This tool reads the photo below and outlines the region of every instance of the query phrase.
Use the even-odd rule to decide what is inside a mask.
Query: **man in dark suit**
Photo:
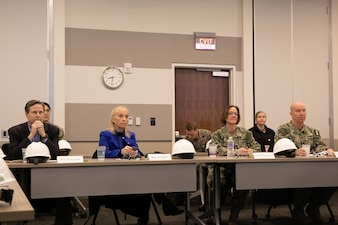
[[[8,131],[10,141],[6,158],[8,160],[13,160],[22,159],[22,148],[27,148],[27,146],[33,142],[41,142],[47,145],[50,151],[51,159],[55,159],[60,153],[58,145],[58,141],[59,129],[55,126],[51,124],[42,122],[44,110],[44,106],[42,102],[37,100],[29,100],[25,106],[25,113],[27,120],[27,122],[11,127]],[[30,200],[35,210],[47,207],[56,207],[56,212],[55,225],[72,225],[72,210],[70,200],[69,198],[57,198],[59,199],[35,200]],[[13,171],[14,175],[16,175],[19,181],[24,181],[30,182],[30,173],[26,171],[18,173],[15,173],[18,171]],[[20,183],[26,194],[30,199],[30,194],[29,185],[22,183]]]
[[[8,154],[6,159],[13,160],[22,159],[22,148],[26,148],[31,143],[40,141],[47,145],[50,151],[51,159],[56,159],[56,156],[59,155],[58,142],[58,135],[59,131],[57,127],[52,125],[48,123],[43,123],[42,119],[44,111],[43,107],[43,103],[37,100],[31,100],[26,103],[25,109],[25,113],[27,120],[27,122],[14,126],[9,129],[9,137],[10,143],[8,149]]]

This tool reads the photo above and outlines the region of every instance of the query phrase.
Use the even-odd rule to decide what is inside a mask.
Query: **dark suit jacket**
[[[28,122],[27,122],[11,127],[8,131],[10,143],[8,147],[8,149],[6,159],[11,160],[22,159],[22,148],[27,148],[27,147],[31,142],[28,138],[28,136],[30,132],[28,126]],[[47,123],[44,123],[44,127],[45,131],[48,136],[48,138],[45,144],[48,146],[50,152],[51,158],[52,159],[56,159],[56,156],[60,155],[58,144],[58,139],[59,129],[55,126],[51,124]]]

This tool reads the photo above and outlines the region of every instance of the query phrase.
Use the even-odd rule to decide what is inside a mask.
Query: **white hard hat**
[[[65,140],[59,140],[58,145],[60,150],[60,154],[63,155],[68,155],[70,150],[72,149],[72,148],[69,142]]]
[[[287,157],[295,157],[295,151],[297,148],[295,144],[290,139],[286,138],[283,138],[279,140],[275,143],[273,150],[273,153],[276,155],[283,155]]]
[[[59,145],[59,149],[72,149],[70,143],[68,141],[64,140],[59,140],[58,145]]]
[[[0,158],[5,158],[6,156],[1,148],[0,149]]]
[[[52,157],[50,155],[49,148],[44,143],[40,142],[33,142],[27,146],[25,153],[24,159],[28,160],[27,161],[27,162],[31,162],[36,164],[38,163],[45,162]]]
[[[15,180],[11,175],[11,173],[7,164],[3,158],[0,158],[0,184],[2,184],[10,182]]]
[[[177,141],[176,141],[173,146],[172,151],[172,155],[181,158],[188,158],[190,159],[194,157],[195,151],[193,144],[189,141],[185,139],[181,139]]]

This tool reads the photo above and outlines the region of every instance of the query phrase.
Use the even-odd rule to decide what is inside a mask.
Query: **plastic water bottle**
[[[227,141],[227,157],[229,158],[234,157],[234,141],[232,137],[230,136]]]

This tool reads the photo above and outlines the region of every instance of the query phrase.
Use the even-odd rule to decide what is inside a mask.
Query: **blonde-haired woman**
[[[106,146],[105,157],[108,158],[123,158],[132,159],[139,158],[144,154],[139,149],[135,137],[135,133],[128,130],[128,123],[129,111],[127,107],[123,106],[118,106],[112,109],[110,117],[108,129],[101,132],[100,135],[99,146]],[[120,209],[126,213],[139,217],[139,224],[142,225],[147,224],[149,215],[150,201],[150,194],[142,194],[138,195],[124,195],[121,197],[113,197],[112,201],[117,202],[120,207]],[[163,211],[165,215],[177,215],[183,213],[183,210],[179,209],[168,199],[164,193],[155,193],[154,197],[157,203],[162,205]]]
[[[135,158],[139,157],[144,154],[138,149],[138,146],[136,142],[135,133],[128,130],[128,123],[129,111],[127,107],[123,106],[116,106],[112,111],[110,117],[108,129],[101,132],[100,137],[99,145],[107,147],[106,148],[105,158]]]
[[[108,129],[101,132],[100,135],[99,146],[106,146],[105,157],[108,158],[136,158],[141,156],[142,154],[138,148],[135,137],[134,133],[128,130],[128,123],[129,111],[127,107],[123,106],[116,106],[112,111],[110,116]],[[151,195],[149,194],[131,194],[129,195],[106,196],[106,206],[113,208],[118,208],[125,213],[138,217],[138,225],[146,225],[149,219],[149,214]]]

